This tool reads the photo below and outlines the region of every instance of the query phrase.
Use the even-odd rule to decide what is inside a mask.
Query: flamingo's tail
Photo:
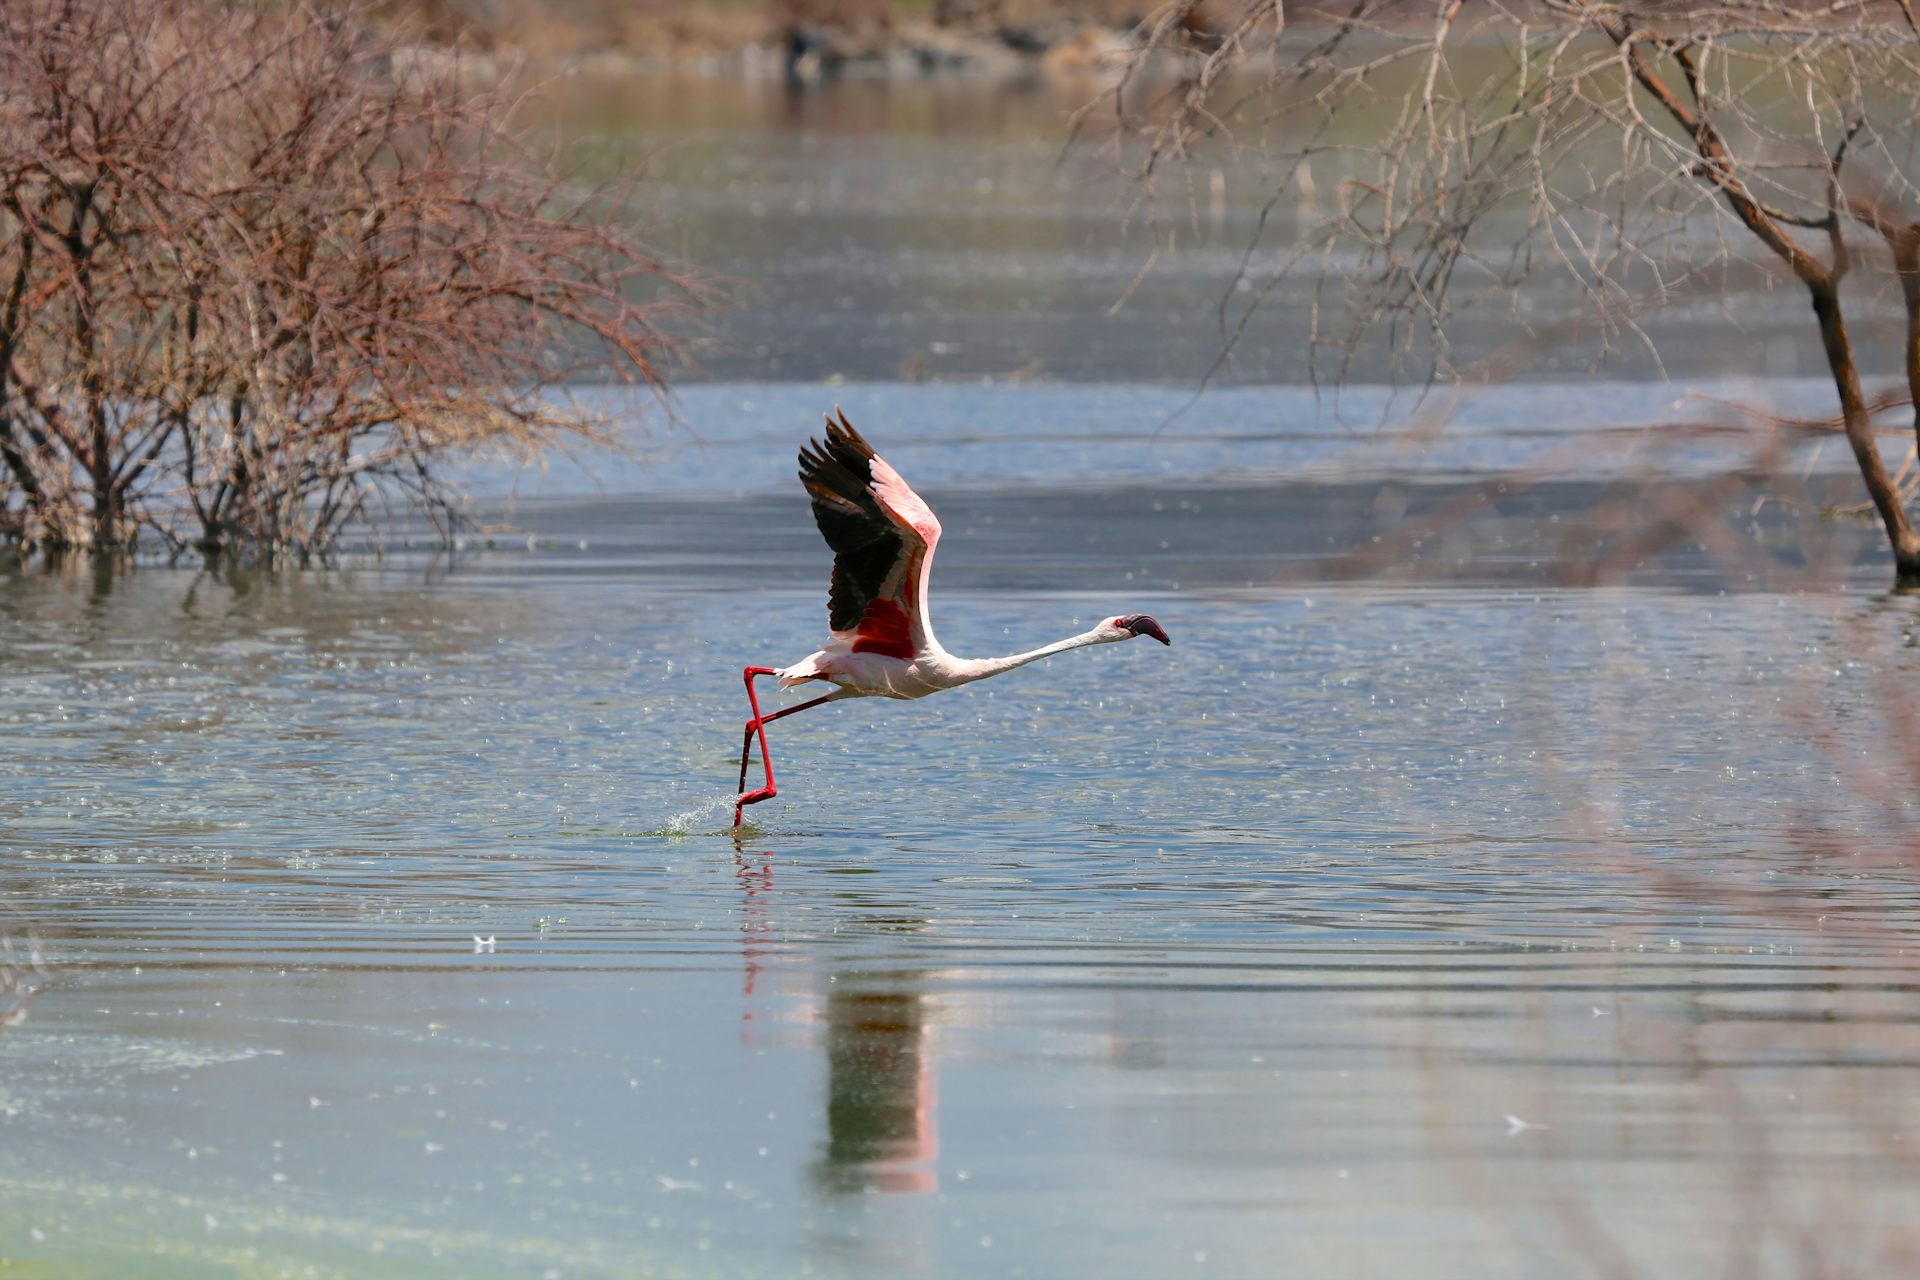
[[[820,678],[823,674],[819,661],[825,657],[824,652],[818,652],[787,668],[776,671],[779,690],[784,691],[811,680]]]

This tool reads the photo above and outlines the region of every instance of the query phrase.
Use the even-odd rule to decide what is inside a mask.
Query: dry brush
[[[0,7],[0,535],[21,549],[120,549],[148,536],[173,547],[310,554],[399,500],[449,511],[442,462],[485,449],[533,454],[570,439],[599,438],[605,426],[544,393],[584,371],[658,389],[678,347],[663,326],[700,297],[688,275],[652,254],[631,228],[631,183],[581,191],[516,127],[516,100],[501,88],[464,84],[456,63],[413,58],[352,20],[302,7],[225,6],[188,0],[18,0]]]

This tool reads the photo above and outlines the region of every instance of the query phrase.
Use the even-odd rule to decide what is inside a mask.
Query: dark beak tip
[[[1120,625],[1126,627],[1134,636],[1149,635],[1164,645],[1171,646],[1171,640],[1154,617],[1142,614],[1124,617],[1114,620]]]

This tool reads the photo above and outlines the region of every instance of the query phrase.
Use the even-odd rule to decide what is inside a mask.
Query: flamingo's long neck
[[[956,683],[965,683],[1003,673],[1061,652],[1105,642],[1111,638],[1097,628],[1026,652],[986,659],[955,659],[953,665]]]

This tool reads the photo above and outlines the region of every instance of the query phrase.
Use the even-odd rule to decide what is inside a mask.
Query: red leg
[[[765,715],[761,714],[753,682],[756,676],[777,674],[772,668],[744,667],[744,680],[753,716],[745,725],[739,779],[740,794],[736,801],[734,827],[742,826],[744,806],[771,798],[778,793],[764,729],[766,724],[798,712],[839,698],[844,691],[837,689],[832,693]],[[745,791],[751,749],[756,733],[759,739],[760,752],[765,772],[765,786],[750,792]]]

